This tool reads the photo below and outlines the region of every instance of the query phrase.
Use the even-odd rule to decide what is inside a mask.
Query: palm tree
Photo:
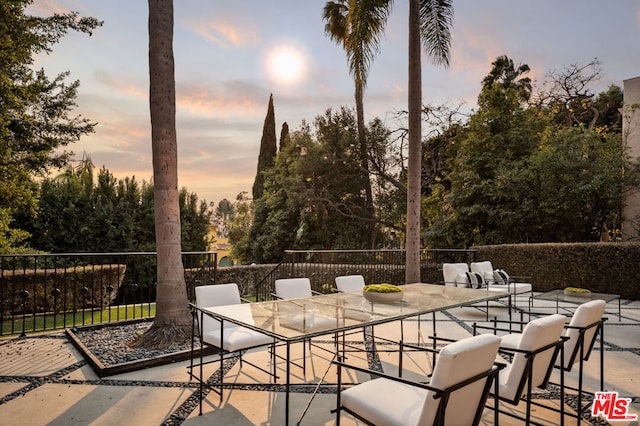
[[[420,243],[421,169],[422,152],[421,147],[421,118],[422,100],[421,77],[421,40],[429,57],[435,65],[449,66],[451,34],[450,30],[453,20],[453,11],[452,0],[409,0],[409,37],[408,48],[409,52],[408,93],[408,125],[409,131],[408,140],[409,150],[408,154],[407,199],[406,263],[405,282],[420,282]]]
[[[156,246],[157,256],[157,278],[156,315],[152,327],[133,344],[149,348],[165,348],[178,343],[186,341],[190,338],[191,324],[181,253],[181,238],[179,204],[179,193],[177,183],[177,143],[175,121],[175,95],[174,60],[172,47],[173,35],[173,0],[148,0],[149,10],[149,42],[150,110],[152,137]]]
[[[532,83],[530,78],[523,76],[530,71],[530,67],[526,64],[520,64],[516,67],[512,59],[503,54],[495,59],[492,63],[492,68],[488,75],[482,80],[483,90],[491,89],[495,85],[504,90],[511,88],[516,90],[519,96],[521,102],[525,102],[530,99],[532,90]]]
[[[375,226],[372,189],[369,177],[369,167],[364,115],[363,96],[369,70],[372,60],[379,51],[381,38],[391,9],[392,0],[339,0],[327,2],[323,10],[323,18],[325,22],[325,33],[335,42],[342,45],[347,55],[350,73],[354,79],[358,136],[361,165],[365,173],[364,183],[366,198],[367,219],[370,223],[369,231],[371,247],[375,245]]]
[[[449,66],[451,29],[453,18],[452,0],[409,0],[409,38],[408,107],[409,147],[407,193],[406,268],[405,282],[420,282],[420,254],[421,158],[421,116],[422,102],[421,79],[421,40],[433,64]],[[325,31],[334,40],[342,43],[348,57],[350,71],[354,78],[356,86],[356,105],[361,148],[366,154],[366,142],[364,136],[364,116],[362,102],[362,95],[371,61],[379,49],[379,42],[394,0],[338,0],[328,2],[324,9]]]

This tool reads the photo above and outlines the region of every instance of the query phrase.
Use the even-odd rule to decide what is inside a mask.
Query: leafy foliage
[[[155,251],[154,207],[153,184],[136,181],[135,177],[117,180],[107,169],[101,168],[94,183],[94,168],[89,158],[75,168],[70,166],[59,177],[42,180],[37,218],[22,217],[22,225],[33,234],[30,243],[33,248],[49,252],[102,252]],[[205,201],[199,202],[197,196],[182,188],[179,194],[179,201],[183,251],[208,251],[208,227],[211,214]]]
[[[44,17],[27,16],[25,9],[32,0],[13,0],[0,2],[0,100],[0,185],[1,227],[9,231],[9,239],[4,232],[0,246],[8,244],[14,246],[24,241],[26,234],[18,229],[12,229],[13,218],[18,212],[35,215],[37,195],[37,186],[32,178],[44,174],[50,166],[60,167],[68,163],[71,153],[60,149],[76,141],[83,135],[92,132],[95,124],[80,116],[72,116],[79,85],[79,81],[67,82],[68,72],[64,72],[51,79],[41,70],[32,69],[34,55],[41,53],[50,53],[53,46],[71,29],[89,34],[103,23],[93,18],[80,16],[75,12]]]
[[[509,58],[503,56],[496,60],[490,73],[483,81],[483,87],[478,99],[479,108],[447,147],[448,170],[445,175],[450,185],[449,191],[444,184],[427,199],[432,225],[424,235],[431,247],[467,247],[473,245],[531,242],[562,242],[597,241],[609,230],[620,226],[619,212],[624,201],[624,187],[637,184],[638,177],[623,148],[618,115],[611,112],[621,107],[620,89],[613,87],[599,96],[587,96],[584,87],[575,82],[559,91],[558,87],[529,103],[532,86],[526,75],[530,68],[525,65],[515,66]],[[556,81],[591,81],[592,77],[581,75],[574,70],[587,68],[570,67],[570,75],[565,78],[554,76]],[[567,91],[569,87],[583,87],[584,94],[580,95]]]
[[[273,262],[281,260],[285,249],[300,248],[367,248],[369,243],[365,183],[368,178],[359,161],[357,124],[352,110],[343,108],[336,112],[328,110],[314,121],[313,129],[304,123],[300,128],[289,135],[289,142],[281,146],[273,167],[265,172],[264,192],[261,198],[253,200],[252,213],[253,222],[259,215],[262,226],[252,228],[251,237],[245,240],[241,232],[234,232],[232,242],[240,242],[241,248],[234,246],[234,255],[245,261]]]

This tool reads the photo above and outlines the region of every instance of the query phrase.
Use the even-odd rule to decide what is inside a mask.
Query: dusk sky
[[[324,34],[322,11],[325,1],[309,0],[240,0],[234,1],[174,0],[174,50],[176,78],[179,185],[216,205],[223,197],[233,201],[242,190],[251,193],[269,95],[274,94],[277,134],[285,121],[293,132],[305,119],[308,123],[327,109],[353,105],[353,82],[347,68],[344,51]],[[423,59],[423,104],[463,103],[468,110],[474,109],[481,82],[497,56],[507,55],[517,64],[528,63],[534,83],[541,84],[549,70],[559,71],[572,64],[584,65],[598,57],[602,64],[602,79],[591,88],[598,93],[612,84],[623,87],[623,80],[640,76],[640,0],[454,0],[454,22],[450,68],[437,68]],[[38,56],[35,66],[44,68],[51,78],[67,69],[71,74],[68,81],[80,79],[77,113],[97,123],[96,132],[70,147],[79,159],[86,153],[98,169],[104,166],[118,178],[129,176],[151,181],[152,170],[148,92],[148,3],[142,0],[35,0],[28,12],[39,15],[73,11],[105,21],[90,38],[84,34],[69,33],[51,54]],[[366,120],[379,117],[390,127],[397,126],[393,112],[407,108],[407,1],[397,0],[394,6],[381,50],[371,66],[365,97]]]

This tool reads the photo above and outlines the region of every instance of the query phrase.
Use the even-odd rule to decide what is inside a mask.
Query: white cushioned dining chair
[[[197,320],[202,349],[203,343],[214,346],[220,349],[219,354],[220,369],[219,394],[222,401],[224,382],[224,363],[225,355],[235,354],[239,356],[241,369],[243,364],[243,352],[249,349],[265,346],[271,346],[271,361],[273,371],[269,371],[257,365],[245,360],[244,361],[275,378],[275,363],[274,354],[275,338],[249,328],[241,326],[229,321],[222,321],[208,315],[202,310],[207,308],[234,305],[241,314],[236,317],[244,323],[254,325],[250,304],[243,304],[236,283],[223,284],[199,286],[195,288],[196,304],[194,308],[194,325]],[[202,351],[200,351],[200,375],[202,375]],[[193,377],[193,362],[190,368]],[[200,386],[204,383],[200,377]]]
[[[366,283],[362,275],[346,275],[335,277],[336,291],[342,293],[357,292],[361,294],[363,288],[365,287]],[[341,315],[346,319],[350,319],[358,321],[367,321],[371,319],[371,314],[367,311],[366,307],[363,306],[359,309],[342,308]],[[355,332],[346,333],[342,332],[342,339],[343,337],[342,347],[356,348],[357,351],[361,351],[361,349],[345,341],[345,336],[356,334]],[[364,344],[366,337],[366,331],[364,326],[362,332],[363,338],[361,343]],[[375,340],[373,333],[373,326],[370,327],[371,334],[371,338]],[[343,356],[345,351],[343,350]]]
[[[361,291],[366,284],[363,275],[348,275],[346,276],[339,276],[335,277],[336,288],[338,292],[350,292]]]
[[[375,371],[338,362],[338,389],[336,413],[336,425],[340,425],[342,410],[370,425],[477,425],[481,418],[492,382],[498,371],[498,367],[494,365],[500,341],[497,336],[487,334],[466,338],[447,345],[440,350],[429,384],[404,379]],[[342,369],[351,369],[379,377],[342,390]]]
[[[564,357],[563,361],[559,356],[556,360],[556,367],[570,373],[574,364],[578,363],[578,388],[570,388],[578,391],[577,419],[579,424],[582,414],[583,374],[584,361],[588,361],[596,340],[599,333],[601,340],[600,345],[600,391],[604,390],[604,380],[603,345],[604,321],[603,316],[605,311],[606,303],[602,300],[593,300],[579,305],[575,312],[572,316],[569,324],[565,326],[563,335],[568,339],[565,343],[564,348]]]
[[[280,325],[284,327],[304,332],[310,332],[337,325],[338,319],[325,316],[319,315],[312,311],[307,311],[305,304],[296,302],[295,299],[306,298],[321,294],[312,290],[310,280],[304,277],[302,278],[295,278],[279,279],[275,280],[275,293],[272,295],[278,299],[286,300],[290,300],[290,304],[286,305],[279,305],[280,314]],[[306,347],[303,343],[303,371],[306,371]],[[333,353],[336,353],[321,346],[315,345],[317,348]],[[311,354],[312,339],[307,339],[308,345]],[[282,310],[286,310],[287,315],[282,315]]]
[[[480,329],[490,329],[495,333],[500,331],[509,333],[501,337],[500,352],[509,356],[511,360],[506,362],[506,366],[499,376],[499,399],[517,406],[525,394],[526,396],[526,412],[524,420],[529,424],[531,417],[531,403],[533,388],[545,389],[549,383],[549,379],[558,355],[563,353],[562,349],[564,340],[562,334],[565,325],[566,317],[557,313],[533,320],[527,323],[521,333],[512,333],[510,328],[489,327],[473,324],[474,334]],[[564,379],[561,371],[561,397],[564,398]],[[564,409],[562,403],[561,407],[560,422],[564,423]]]

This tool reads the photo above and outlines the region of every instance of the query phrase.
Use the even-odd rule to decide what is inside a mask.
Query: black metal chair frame
[[[603,317],[601,319],[587,326],[581,327],[565,325],[565,329],[575,329],[579,331],[578,341],[570,356],[567,368],[564,367],[564,357],[561,357],[560,365],[555,365],[554,368],[561,370],[565,372],[570,372],[575,364],[576,356],[579,356],[578,362],[579,366],[578,373],[578,387],[576,388],[565,384],[562,388],[578,392],[578,404],[576,414],[566,412],[566,414],[577,419],[577,425],[581,423],[583,411],[590,405],[590,403],[583,407],[582,402],[583,394],[588,394],[594,397],[594,392],[585,391],[583,388],[583,380],[584,362],[589,360],[591,354],[599,334],[600,340],[599,373],[600,375],[600,391],[604,391],[604,323],[609,318]],[[594,336],[585,352],[585,332],[597,326]],[[545,315],[542,313],[526,312],[530,315]],[[542,406],[551,409],[553,408],[534,402],[534,405]],[[555,383],[549,382],[551,384],[558,385]]]
[[[216,318],[209,313],[198,307],[192,303],[188,303],[192,313],[192,323],[191,350],[190,365],[187,367],[190,378],[198,381],[199,387],[199,415],[202,415],[202,411],[203,391],[205,386],[220,396],[222,402],[224,385],[224,363],[225,355],[231,356],[235,354],[239,357],[240,363],[240,369],[246,363],[263,372],[267,373],[276,382],[279,377],[276,373],[276,357],[278,357],[275,350],[276,342],[248,347],[235,351],[227,351],[222,348],[218,348],[219,358],[204,362],[205,345],[212,346],[203,341],[203,322],[204,314],[221,322],[221,331],[220,341],[224,342],[224,320]],[[270,355],[272,367],[272,372],[266,369],[249,361],[243,359],[243,354],[249,350],[265,346],[269,346]],[[220,381],[217,383],[213,383],[203,380],[203,366],[209,364],[215,363],[220,362]],[[196,328],[200,346],[198,350],[197,348],[199,361],[194,363],[196,348],[195,349]],[[199,373],[196,375],[193,368],[199,368]],[[219,385],[219,390],[214,386]]]
[[[536,387],[540,389],[546,389],[549,384],[550,377],[553,370],[555,361],[559,355],[564,359],[564,342],[568,339],[562,335],[559,340],[532,351],[510,348],[508,349],[500,348],[498,353],[512,357],[519,353],[524,354],[527,362],[513,399],[502,396],[498,397],[503,401],[507,402],[513,405],[517,405],[522,398],[525,386],[527,384],[526,403],[526,414],[524,418],[510,412],[504,411],[500,413],[525,421],[527,425],[531,423],[531,405],[536,405],[557,412],[559,411],[553,407],[533,402],[532,397],[533,387],[532,383],[533,375],[533,368],[536,355],[553,348],[554,352],[542,383]],[[498,331],[512,333],[513,329],[507,328],[480,326],[475,323],[473,325],[473,334],[476,335],[478,329],[493,330],[495,335]],[[560,371],[560,393],[561,401],[564,402],[564,370]],[[560,405],[560,424],[564,426],[564,416],[565,412],[563,402]],[[524,326],[525,322],[502,321],[494,319],[494,323],[502,322]]]

